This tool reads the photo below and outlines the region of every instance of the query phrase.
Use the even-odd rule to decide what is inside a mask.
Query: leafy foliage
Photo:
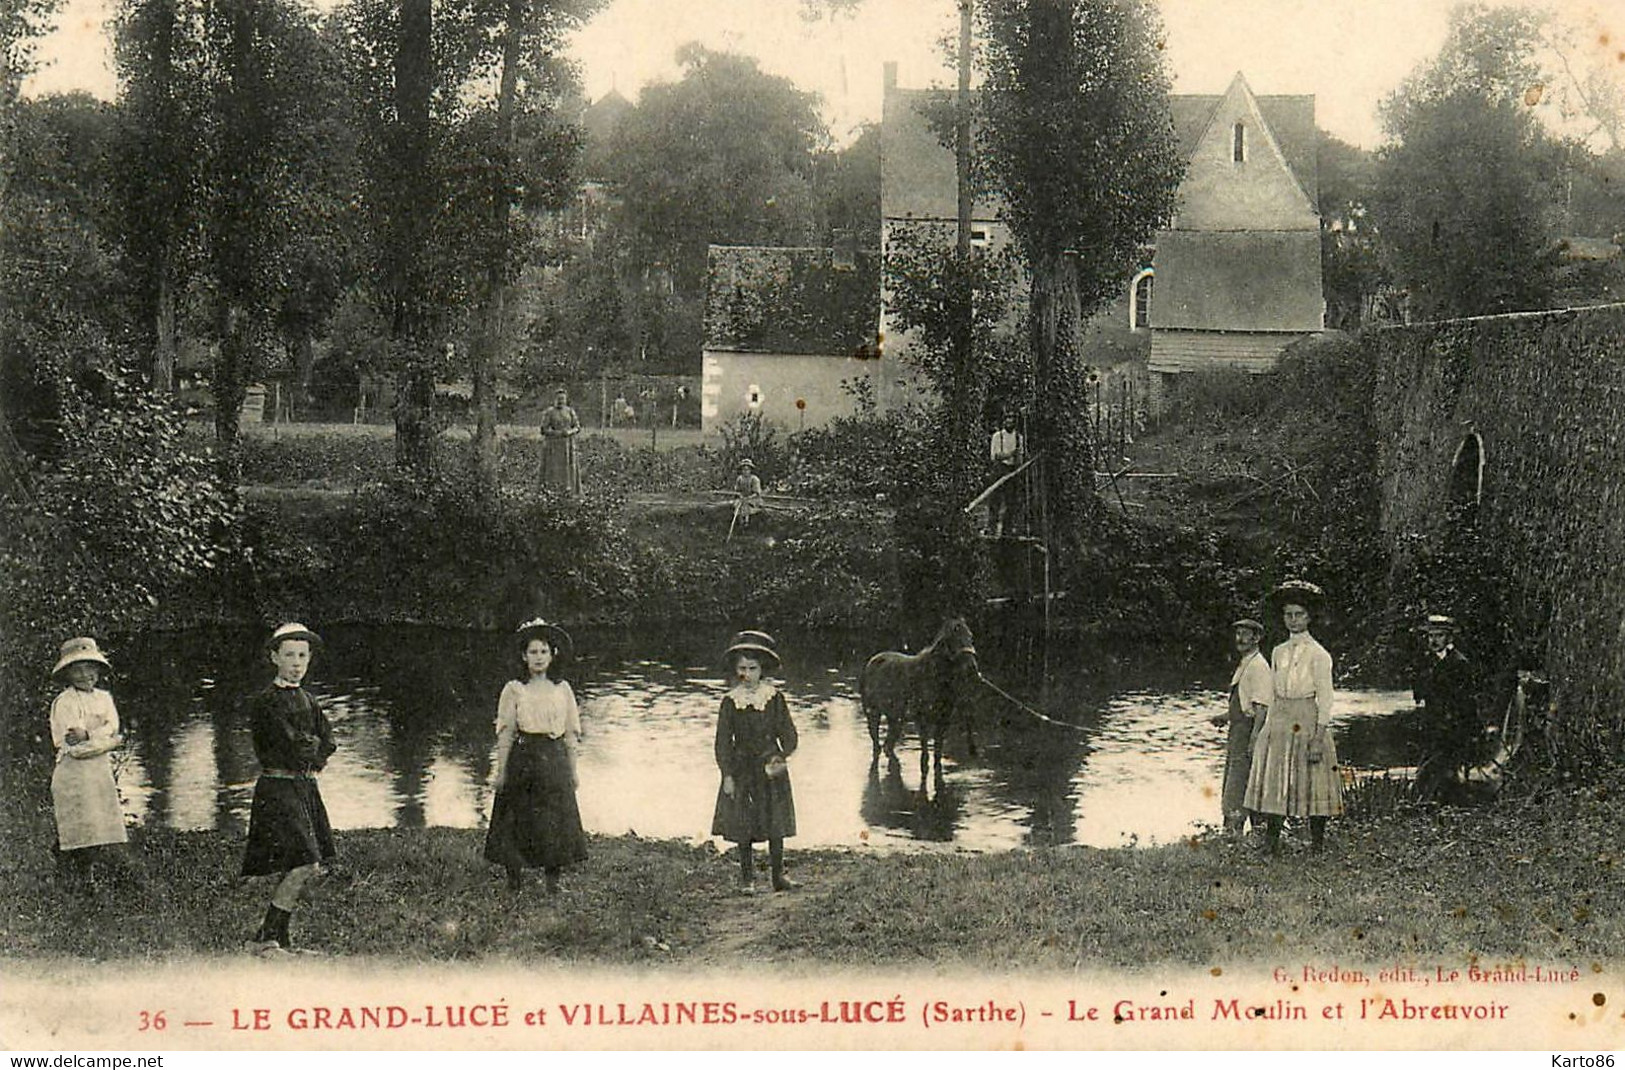
[[[108,374],[90,390],[65,377],[59,413],[62,451],[47,471],[27,476],[24,493],[0,500],[0,633],[9,638],[0,650],[0,688],[27,690],[21,681],[37,680],[52,648],[70,635],[109,633],[141,626],[170,598],[196,580],[220,572],[235,535],[234,496],[219,485],[211,458],[188,441],[180,414],[165,401],[154,399],[131,376]]]
[[[1172,213],[1183,168],[1168,103],[1169,82],[1159,47],[1160,24],[1153,8],[1139,0],[985,0],[976,7],[985,43],[986,80],[980,98],[984,124],[982,149],[988,180],[1005,199],[1007,216],[1032,277],[1031,332],[1038,409],[1032,422],[1031,447],[1048,456],[1044,472],[1056,529],[1066,544],[1076,549],[1093,509],[1093,450],[1088,438],[1081,335],[1084,320],[1116,291],[1138,261],[1140,250]]]

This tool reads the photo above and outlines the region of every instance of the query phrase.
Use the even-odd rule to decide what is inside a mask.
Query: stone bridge
[[[1552,743],[1566,767],[1618,755],[1625,730],[1625,304],[1580,309],[1476,318],[1376,330],[1363,337],[1376,374],[1373,420],[1377,436],[1382,528],[1393,552],[1392,590],[1407,613],[1448,612],[1461,619],[1469,639],[1505,680],[1519,660],[1543,668],[1551,682],[1557,715]]]

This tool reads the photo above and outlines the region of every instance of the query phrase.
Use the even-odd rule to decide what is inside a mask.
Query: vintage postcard
[[[103,465],[128,516],[168,510],[129,540],[143,583],[179,575],[194,552],[239,579],[186,586],[131,632],[4,637],[13,654],[44,648],[7,773],[0,1046],[38,1052],[626,1049],[1538,1049],[1591,1068],[1625,1045],[1625,907],[1611,778],[1625,670],[1620,344],[1625,344],[1625,13],[1605,2],[1169,0],[1099,44],[1095,127],[1066,101],[978,111],[977,127],[1051,130],[1050,142],[995,139],[962,196],[952,140],[962,4],[977,61],[966,96],[1022,84],[1020,21],[1079,9],[1111,26],[1136,4],[1084,0],[609,0],[528,30],[574,66],[522,65],[480,5],[243,1],[178,21],[169,82],[160,79],[146,0],[62,0],[22,82],[8,244],[62,301],[17,283],[32,332],[8,329],[5,385],[74,374],[27,348],[71,317],[118,305],[191,419],[154,466],[213,441],[219,397],[239,398],[238,525],[211,547],[186,532],[227,530],[177,477],[142,481],[140,459]],[[914,275],[923,233],[981,263],[1041,246],[1050,177],[1158,220],[1076,337],[1077,405],[1059,408],[1021,326],[1030,295],[1087,291],[1092,245],[979,282],[994,318],[966,388],[932,316],[958,277]],[[92,168],[162,128],[158,100],[185,101],[211,163],[183,183],[207,209],[128,208],[131,174]],[[18,508],[55,518],[49,472],[89,479],[50,439],[64,423],[21,389],[0,411]],[[961,506],[908,498],[934,471],[927,408],[941,388],[966,391],[976,473]],[[410,14],[432,13],[436,132],[387,168],[411,91]],[[1059,462],[1081,437],[1099,511],[1069,514]],[[543,170],[491,194],[492,144]],[[424,376],[392,363],[414,330],[436,339]],[[480,478],[431,476],[434,451],[470,462]],[[259,68],[221,46],[254,21]],[[397,225],[428,188],[424,245]],[[1055,518],[1092,516],[1080,551]],[[63,336],[113,352],[106,325]],[[75,379],[87,413],[118,407]],[[258,77],[274,107],[232,95]],[[386,480],[399,461],[429,490]]]

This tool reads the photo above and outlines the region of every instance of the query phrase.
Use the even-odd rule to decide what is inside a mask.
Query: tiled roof
[[[1150,316],[1153,331],[1165,329],[1260,331],[1320,331],[1324,314],[1319,233],[1314,231],[1166,231],[1159,233],[1154,262],[1156,281]]]
[[[953,154],[942,142],[928,117],[937,109],[951,108],[952,96],[947,90],[888,89],[882,112],[882,218],[954,219],[957,212],[957,189]],[[1312,201],[1318,196],[1317,139],[1313,95],[1255,95],[1258,106],[1296,179]],[[1222,96],[1215,94],[1175,94],[1168,99],[1182,154],[1189,157]],[[978,198],[973,214],[979,220],[997,219],[998,199]]]

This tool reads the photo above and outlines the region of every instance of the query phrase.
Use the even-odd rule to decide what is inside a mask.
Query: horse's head
[[[946,656],[955,668],[977,670],[976,650],[972,633],[964,619],[958,616],[945,620],[932,644],[934,648]]]

